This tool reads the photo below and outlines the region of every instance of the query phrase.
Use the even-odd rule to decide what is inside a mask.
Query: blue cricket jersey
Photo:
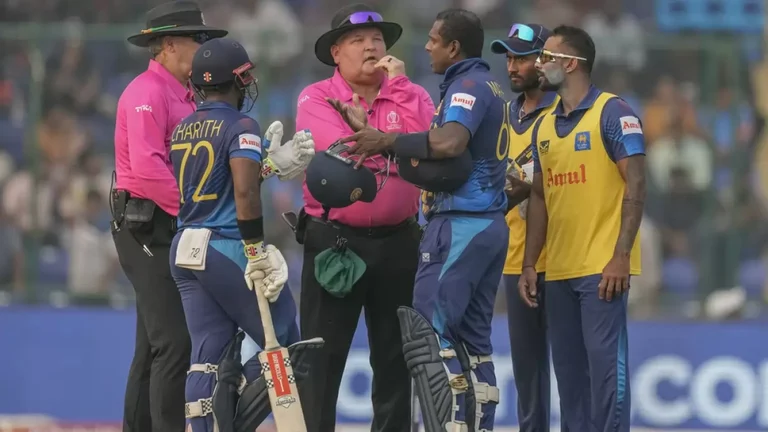
[[[230,166],[230,158],[247,158],[262,163],[260,127],[257,122],[241,113],[231,105],[221,102],[205,102],[198,106],[196,112],[186,118],[174,129],[171,139],[171,159],[180,191],[181,203],[178,219],[179,230],[190,227],[207,228],[221,236],[239,240],[241,236],[238,230],[234,195],[234,188]]]
[[[453,193],[440,193],[422,192],[422,207],[424,215],[427,219],[436,214],[443,214],[452,212],[463,213],[479,213],[502,212],[506,210],[507,200],[504,190],[510,133],[509,111],[501,87],[491,74],[489,65],[482,59],[473,58],[465,60],[453,65],[446,70],[444,81],[440,86],[441,100],[431,124],[431,129],[437,128],[447,123],[456,122],[465,127],[471,135],[468,146],[474,165],[470,177],[466,183]]]

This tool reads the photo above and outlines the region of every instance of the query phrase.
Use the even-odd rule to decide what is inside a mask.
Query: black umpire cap
[[[326,151],[318,153],[311,161],[306,170],[306,181],[307,187],[312,197],[325,207],[330,208],[344,208],[358,201],[371,202],[375,199],[378,189],[378,183],[376,177],[370,169],[364,166],[354,169],[355,161],[340,154],[350,148],[344,144],[334,143]]]
[[[197,51],[193,59],[190,81],[196,86],[213,86],[233,82],[238,78],[243,79],[245,72],[252,70],[253,66],[245,49],[240,43],[230,38],[217,38],[205,42]]]
[[[472,172],[473,163],[471,154],[467,148],[459,157],[443,159],[424,159],[398,158],[398,173],[402,179],[430,192],[453,192],[467,182]]]

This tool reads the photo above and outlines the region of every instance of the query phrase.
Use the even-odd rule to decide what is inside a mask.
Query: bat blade
[[[262,351],[258,357],[260,361],[267,385],[274,421],[278,432],[307,432],[300,399],[294,376],[289,354],[286,348],[281,347],[276,349]]]

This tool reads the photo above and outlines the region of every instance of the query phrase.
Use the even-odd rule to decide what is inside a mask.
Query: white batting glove
[[[296,132],[292,139],[283,144],[273,141],[270,144],[267,157],[264,161],[262,171],[262,177],[265,179],[272,175],[276,175],[281,180],[289,180],[300,176],[305,170],[315,153],[315,144],[312,136],[310,130],[304,130]]]
[[[244,252],[248,261],[245,270],[245,280],[250,290],[258,289],[262,289],[265,297],[271,302],[275,302],[288,279],[288,268],[284,258],[278,249],[273,245],[264,245],[263,241],[255,244],[246,244],[244,247]]]
[[[275,121],[269,126],[264,134],[262,145],[268,151],[273,145],[280,146],[284,134],[284,130],[283,125],[280,121]]]

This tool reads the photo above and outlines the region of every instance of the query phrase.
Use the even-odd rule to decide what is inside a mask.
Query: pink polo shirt
[[[431,98],[424,88],[413,83],[404,75],[390,80],[385,78],[378,95],[369,108],[364,100],[360,102],[368,111],[368,123],[385,132],[412,133],[428,130],[435,111]],[[325,101],[326,97],[335,98],[351,104],[353,91],[337,70],[331,78],[312,84],[304,89],[298,99],[296,122],[297,130],[310,129],[318,152],[327,150],[330,145],[338,139],[354,133],[334,108]],[[406,218],[416,215],[418,210],[419,192],[418,188],[400,178],[394,163],[390,164],[390,177],[371,203],[357,202],[343,209],[331,209],[328,219],[355,227],[391,226],[403,222]],[[323,212],[321,205],[310,195],[305,181],[303,191],[306,212],[312,216],[321,217]],[[385,167],[386,158],[376,156],[365,161],[365,165],[375,172]],[[384,174],[378,174],[380,182]]]
[[[126,88],[118,101],[115,134],[115,162],[117,179],[115,188],[127,191],[134,197],[148,199],[154,202],[170,215],[177,216],[179,209],[179,192],[169,155],[171,134],[176,125],[183,119],[195,111],[194,95],[190,88],[182,84],[166,69],[156,61],[150,60],[148,69],[132,81]]]

